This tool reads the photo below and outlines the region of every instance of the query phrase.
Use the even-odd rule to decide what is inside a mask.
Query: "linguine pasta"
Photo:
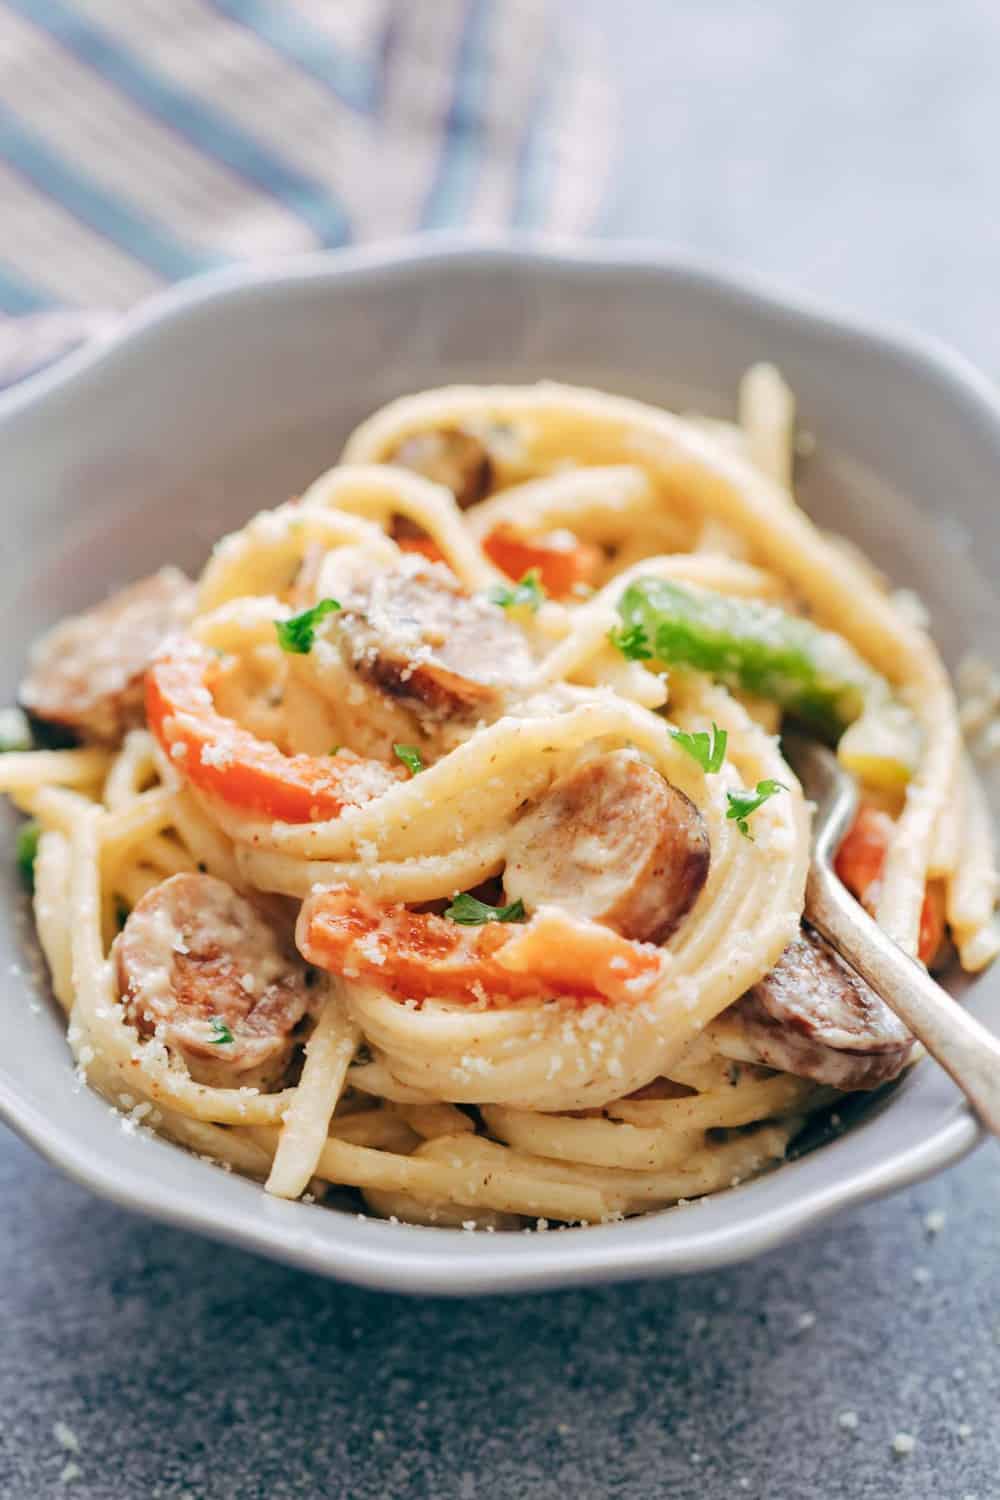
[[[721,1190],[779,1161],[808,1116],[853,1088],[872,1087],[904,1066],[910,1046],[828,955],[805,954],[801,929],[811,814],[776,737],[788,717],[817,724],[863,781],[864,814],[840,873],[903,949],[930,962],[949,936],[967,969],[996,956],[994,860],[987,811],[962,747],[952,688],[931,640],[864,562],[815,528],[791,494],[794,403],[776,370],[757,366],[742,385],[739,428],[670,414],[625,398],[552,384],[435,390],[392,403],[354,431],[340,461],[296,500],[259,514],[217,545],[194,590],[157,575],[176,617],[138,668],[146,706],[134,711],[119,623],[63,625],[57,657],[42,644],[23,698],[37,720],[71,724],[78,748],[14,750],[0,758],[0,788],[35,822],[34,901],[37,930],[78,1065],[94,1088],[138,1121],[287,1197],[357,1188],[371,1212],[419,1223],[507,1228],[538,1220],[596,1223]]]

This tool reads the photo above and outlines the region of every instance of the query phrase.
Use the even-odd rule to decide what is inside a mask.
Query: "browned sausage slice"
[[[524,634],[500,609],[482,596],[470,596],[446,567],[415,556],[403,559],[398,570],[379,574],[346,600],[337,619],[352,667],[364,678],[423,717],[434,719],[483,714],[500,701],[504,691],[531,669],[532,661]]]
[[[21,705],[37,718],[70,729],[84,738],[113,743],[144,721],[143,681],[146,670],[165,638],[188,621],[194,606],[194,585],[179,570],[167,567],[113,595],[92,610],[64,620],[35,644],[19,695]]]
[[[388,463],[407,468],[451,490],[459,507],[464,510],[482,500],[490,491],[493,481],[493,464],[488,450],[480,439],[460,428],[444,428],[417,434],[404,439],[386,458]]]
[[[897,1075],[906,1063],[914,1041],[896,1016],[864,981],[851,971],[816,933],[805,926],[785,951],[776,967],[720,1019],[720,1047],[726,1051],[725,1035],[732,1034],[753,1059],[771,1067],[847,1091],[873,1089]]]
[[[171,1052],[180,1054],[196,1082],[221,1086],[269,1086],[281,1078],[294,1044],[292,1033],[310,1006],[309,971],[261,911],[223,881],[205,874],[183,874],[171,877],[148,892],[135,906],[113,946],[119,994],[128,1020],[145,1037],[158,1037]]]
[[[701,814],[690,800],[632,752],[623,750],[590,759],[552,786],[539,804],[518,821],[508,846],[504,885],[507,900],[521,899],[529,910],[551,903],[573,914],[603,922],[630,939],[660,943],[672,934],[693,905],[707,878],[710,859],[709,839]]]

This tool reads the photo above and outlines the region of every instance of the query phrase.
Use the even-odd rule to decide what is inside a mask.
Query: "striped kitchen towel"
[[[420,229],[509,227],[575,232],[594,222],[608,170],[612,112],[609,93],[590,39],[561,0],[0,0],[0,384],[19,378],[85,339],[106,334],[129,305],[173,280],[234,261],[353,244]]]

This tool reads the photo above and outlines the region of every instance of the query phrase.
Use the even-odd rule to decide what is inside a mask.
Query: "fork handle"
[[[812,868],[807,883],[805,912],[807,919],[893,1011],[958,1085],[985,1127],[1000,1137],[1000,1040],[956,1002],[923,968],[892,941],[827,868]]]

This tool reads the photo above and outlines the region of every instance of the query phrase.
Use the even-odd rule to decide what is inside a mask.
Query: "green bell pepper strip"
[[[897,723],[902,715],[912,724],[912,716],[893,699],[891,688],[841,637],[767,603],[688,588],[668,580],[640,577],[625,590],[617,607],[623,624],[611,636],[625,656],[657,665],[687,667],[707,674],[733,689],[776,702],[784,712],[819,737],[835,745],[851,724],[887,716]],[[896,733],[891,737],[905,758],[899,765],[904,781],[919,754],[919,735]]]

